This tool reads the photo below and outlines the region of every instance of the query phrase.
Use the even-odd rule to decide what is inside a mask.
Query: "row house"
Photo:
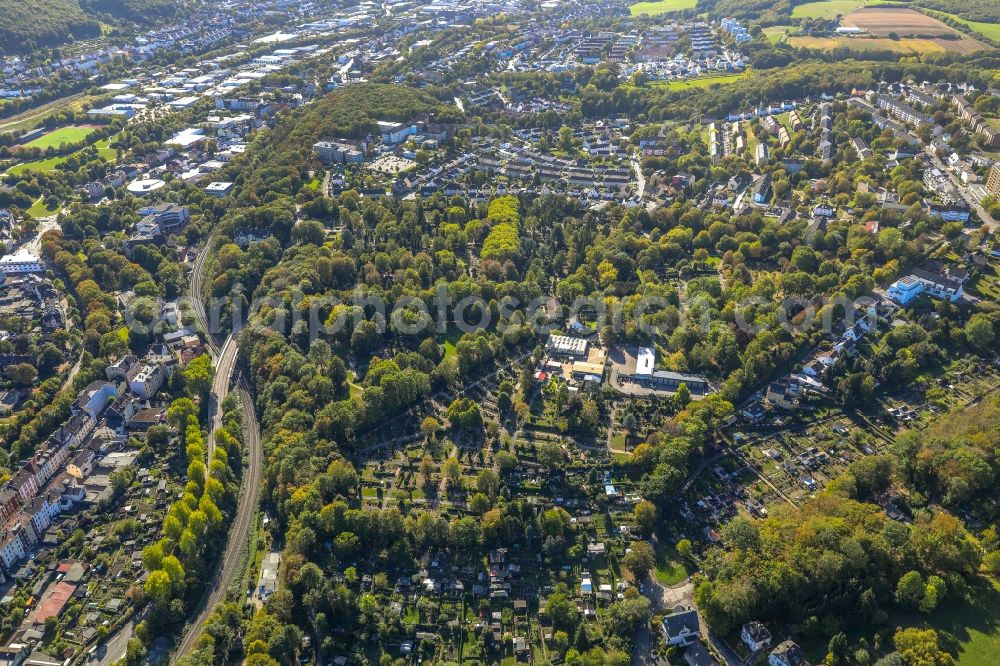
[[[0,535],[0,564],[5,572],[9,572],[15,564],[25,557],[25,551],[23,543],[19,536],[11,529],[5,529]]]
[[[29,461],[26,467],[34,469],[37,487],[43,487],[55,474],[61,468],[68,456],[69,444],[50,437]]]
[[[891,115],[904,122],[912,124],[918,127],[925,124],[933,124],[933,118],[914,109],[905,103],[893,97],[886,95],[879,95],[877,99],[877,107],[886,111]]]
[[[35,497],[24,509],[25,514],[30,517],[30,524],[37,538],[42,538],[55,518],[62,511],[61,494],[57,491],[53,490]]]
[[[18,497],[18,504],[22,504],[35,495],[38,489],[35,474],[26,467],[21,467],[12,477],[8,482],[9,487],[15,491]]]
[[[58,428],[52,436],[52,439],[59,442],[69,448],[74,448],[80,445],[84,440],[93,430],[96,425],[97,420],[88,413],[81,410],[75,414],[64,424]]]
[[[952,99],[957,112],[961,119],[967,123],[975,134],[982,136],[985,142],[989,146],[995,146],[1000,144],[1000,131],[988,123],[962,95],[954,95]]]
[[[21,503],[19,495],[17,491],[9,486],[5,486],[0,491],[0,524],[4,524],[15,514]]]

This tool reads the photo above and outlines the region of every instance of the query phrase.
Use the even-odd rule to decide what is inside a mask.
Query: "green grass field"
[[[671,12],[694,9],[696,6],[696,0],[655,0],[653,1],[641,2],[631,5],[630,11],[633,16],[642,14],[655,15]]]
[[[28,171],[33,171],[45,173],[55,170],[56,166],[68,160],[68,156],[56,156],[56,157],[18,164],[10,168],[7,173],[11,175],[19,176]]]
[[[43,149],[51,147],[58,147],[63,144],[75,144],[80,142],[96,130],[92,127],[78,126],[68,126],[54,130],[35,139],[24,145],[28,147],[35,147]]]
[[[36,218],[49,216],[57,212],[59,208],[49,209],[45,207],[44,200],[41,196],[26,212],[31,218]]]
[[[661,548],[656,554],[655,576],[659,582],[665,585],[670,586],[676,585],[684,581],[690,574],[689,570],[672,548]]]
[[[95,143],[94,145],[97,149],[99,155],[109,162],[116,162],[118,155],[118,149],[110,147],[111,139],[105,139]]]
[[[650,83],[656,87],[663,87],[670,91],[705,88],[716,84],[721,85],[734,83],[746,75],[741,73],[729,74],[702,77],[680,81],[673,81],[667,82],[659,81]]]
[[[928,12],[930,15],[939,14],[946,16],[958,22],[963,24],[972,30],[989,39],[1000,42],[1000,23],[990,23],[971,21],[956,15],[940,12]]]
[[[7,172],[11,175],[19,176],[28,171],[33,171],[47,173],[55,170],[58,165],[66,162],[70,155],[65,155],[39,160],[21,163],[10,168]],[[116,162],[118,155],[118,149],[110,146],[111,139],[104,139],[93,144],[99,155],[109,162]]]
[[[808,18],[812,19],[825,18],[833,18],[839,15],[845,15],[865,4],[865,0],[823,0],[800,5],[794,8],[791,16],[795,19],[801,19]]]
[[[779,43],[784,36],[786,32],[791,26],[772,26],[764,28],[762,30],[765,35],[772,44]]]
[[[908,622],[899,622],[903,626],[929,626],[937,630],[942,647],[955,655],[958,666],[994,666],[1000,653],[1000,583],[993,581],[972,588],[969,601],[948,599],[929,617],[907,617]]]

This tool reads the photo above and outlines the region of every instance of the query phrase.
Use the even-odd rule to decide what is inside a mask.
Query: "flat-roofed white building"
[[[588,342],[584,339],[560,335],[550,335],[546,345],[546,350],[553,354],[586,357]]]
[[[655,349],[650,347],[638,347],[635,376],[651,376],[655,366]]]
[[[233,182],[212,182],[207,185],[205,189],[206,194],[220,198],[226,196],[233,187]]]
[[[6,275],[11,274],[40,273],[44,271],[40,258],[36,255],[25,252],[18,252],[20,253],[6,255],[0,258],[0,272]]]

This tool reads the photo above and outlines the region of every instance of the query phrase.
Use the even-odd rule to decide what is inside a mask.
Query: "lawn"
[[[75,144],[81,142],[88,136],[95,131],[95,128],[84,126],[67,126],[59,128],[41,136],[25,144],[26,147],[35,147],[44,149],[51,147],[58,147],[63,144]]]
[[[690,574],[687,568],[672,549],[661,548],[657,553],[655,572],[656,577],[659,582],[665,585],[670,586],[676,585],[687,579]]]
[[[997,275],[995,270],[987,269],[971,280],[968,289],[971,292],[980,296],[993,300],[1000,300],[1000,280]]]
[[[650,84],[656,87],[663,87],[670,91],[696,89],[709,87],[713,85],[722,85],[734,83],[746,74],[736,73],[734,74],[729,74],[701,77],[679,81],[658,81]]]
[[[456,345],[463,335],[463,332],[455,326],[450,323],[443,337],[439,342],[443,346],[445,359],[456,354]]]
[[[642,14],[655,15],[671,12],[694,9],[696,6],[696,0],[655,0],[653,1],[641,2],[631,5],[630,11],[633,16]]]
[[[610,446],[613,451],[622,452],[626,452],[626,436],[622,434],[612,436],[610,442]]]
[[[925,13],[938,18],[943,17],[947,17],[965,25],[972,30],[992,40],[1000,42],[1000,23],[991,23],[971,21],[954,14],[943,12],[927,10]]]
[[[768,39],[773,44],[778,44],[785,35],[790,26],[771,26],[763,29],[763,32]]]
[[[11,175],[19,176],[28,171],[34,171],[44,173],[52,172],[60,164],[66,162],[70,155],[64,155],[45,159],[17,164],[6,171]],[[99,155],[109,162],[116,162],[118,155],[118,149],[110,147],[111,139],[104,139],[93,144]]]
[[[864,0],[821,0],[823,1],[813,2],[796,6],[793,11],[791,16],[795,19],[803,19],[807,18],[812,19],[827,18],[831,19],[839,15],[845,15],[865,4]]]
[[[51,158],[18,164],[8,169],[7,173],[11,175],[19,176],[28,171],[33,171],[45,173],[54,171],[57,165],[64,163],[68,158],[68,156],[57,156]]]
[[[110,147],[111,139],[104,139],[95,143],[94,145],[97,149],[99,155],[109,162],[116,162],[118,155],[118,149]]]
[[[55,214],[59,209],[58,205],[55,209],[47,209],[44,203],[44,198],[41,197],[26,211],[30,217],[36,218],[49,216]]]
[[[928,626],[938,631],[942,647],[956,655],[956,662],[961,666],[994,666],[1000,653],[1000,585],[996,580],[980,584],[971,590],[969,600],[946,600],[938,610],[929,617],[914,615],[898,619],[898,624],[903,627],[916,626]]]

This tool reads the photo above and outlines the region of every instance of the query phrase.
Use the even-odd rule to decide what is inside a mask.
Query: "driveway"
[[[686,581],[672,587],[664,586],[651,576],[644,581],[644,595],[651,601],[651,613],[669,612],[679,606],[686,607],[694,605],[692,583]],[[631,662],[632,666],[666,666],[670,662],[661,656],[652,656],[651,651],[656,642],[647,622],[638,629],[635,636]]]
[[[685,581],[674,586],[665,586],[656,581],[655,577],[649,577],[645,582],[645,596],[651,600],[651,613],[670,612],[676,608],[695,608],[692,582]],[[662,657],[652,655],[651,650],[656,642],[647,623],[639,628],[635,636],[631,662],[632,666],[665,666],[670,663]],[[726,666],[743,666],[743,661],[735,651],[717,636],[711,633],[699,614],[700,628],[703,637],[722,658]]]

